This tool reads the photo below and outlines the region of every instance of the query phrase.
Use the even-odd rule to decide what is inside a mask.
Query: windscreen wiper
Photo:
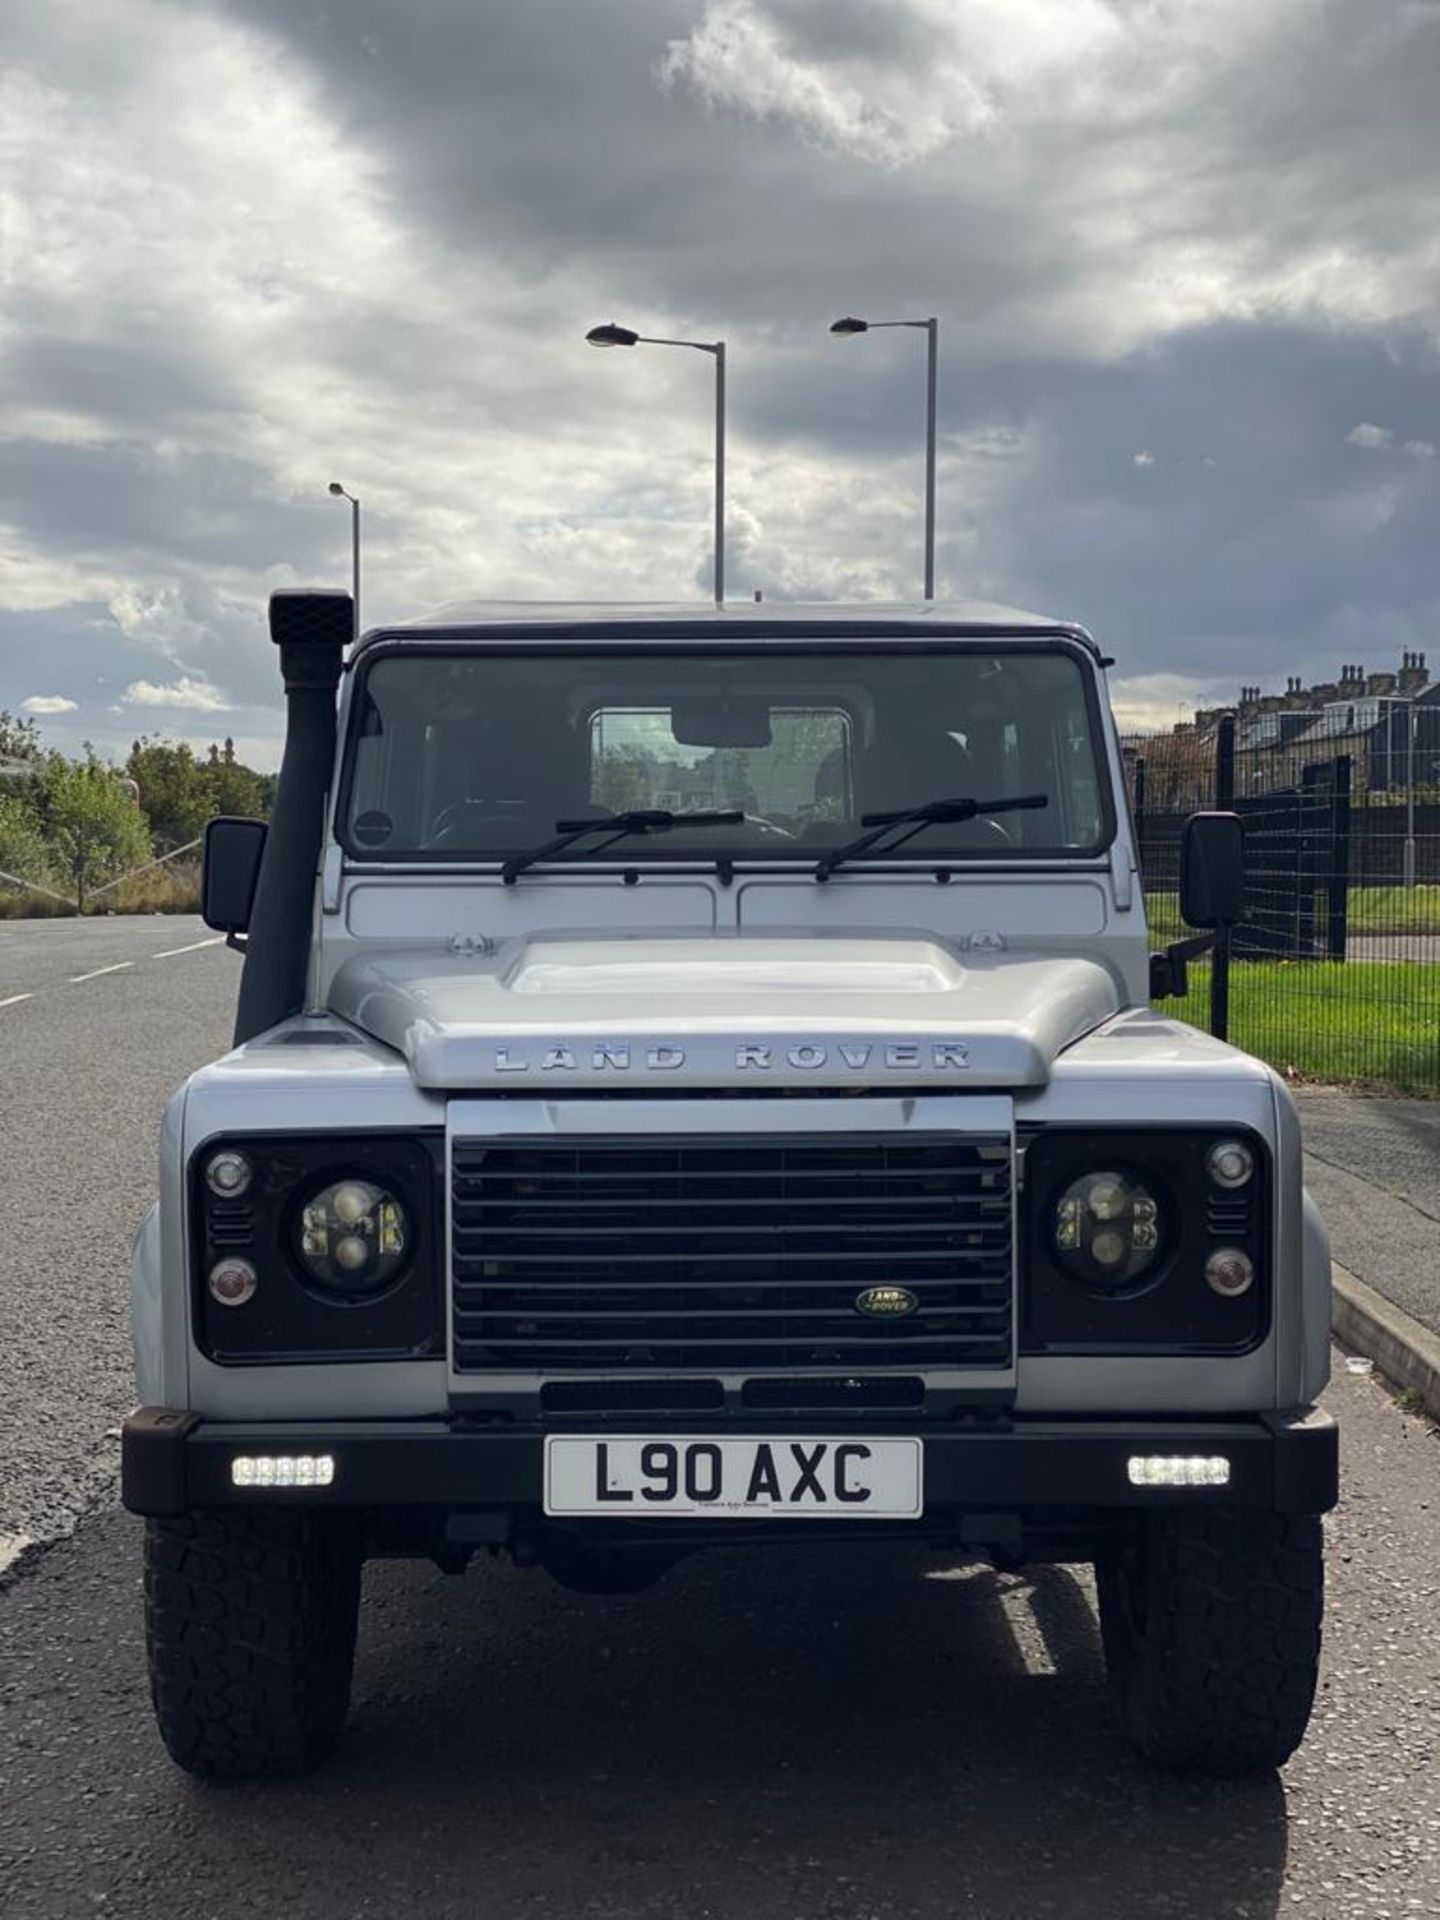
[[[560,820],[556,822],[556,837],[540,846],[512,856],[502,865],[501,876],[505,885],[513,884],[520,873],[559,854],[583,838],[596,833],[607,833],[615,840],[629,836],[664,832],[676,827],[732,825],[743,824],[745,815],[737,810],[704,811],[677,813],[662,809],[634,809],[599,818]],[[603,846],[588,851],[599,852],[605,850]]]
[[[814,870],[814,879],[823,884],[837,867],[873,849],[879,842],[889,840],[883,851],[892,852],[913,836],[931,824],[968,822],[978,817],[1016,811],[1044,809],[1048,804],[1047,793],[986,800],[966,797],[940,798],[905,809],[863,814],[860,823],[870,830],[820,858]],[[887,838],[896,827],[908,829],[893,839]]]

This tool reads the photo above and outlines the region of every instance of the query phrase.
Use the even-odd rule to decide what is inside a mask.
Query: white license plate
[[[551,1436],[546,1439],[544,1509],[549,1516],[602,1515],[619,1518],[671,1517],[918,1518],[923,1512],[923,1443],[917,1438],[744,1437],[659,1439],[636,1436]]]

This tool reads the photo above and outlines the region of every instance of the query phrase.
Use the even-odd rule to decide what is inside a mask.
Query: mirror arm
[[[225,944],[229,949],[244,955],[248,949],[248,937],[231,929],[225,936]]]
[[[1188,962],[1212,950],[1218,938],[1218,931],[1210,931],[1167,945],[1162,951],[1150,954],[1150,994],[1152,999],[1184,996],[1188,991]]]

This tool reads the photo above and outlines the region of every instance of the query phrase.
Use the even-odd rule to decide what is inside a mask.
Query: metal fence
[[[1179,850],[1185,819],[1199,807],[1232,806],[1245,821],[1247,915],[1213,959],[1192,964],[1185,1002],[1168,1002],[1196,1024],[1219,1031],[1292,1077],[1350,1081],[1440,1096],[1440,785],[1406,778],[1412,757],[1327,749],[1325,741],[1251,743],[1232,715],[1210,725],[1124,739],[1124,753],[1155,945],[1183,936],[1178,910]]]

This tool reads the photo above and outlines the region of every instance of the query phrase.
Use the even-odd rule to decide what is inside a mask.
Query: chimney
[[[1364,693],[1365,685],[1365,670],[1363,665],[1353,663],[1342,667],[1339,691],[1341,698],[1352,699]]]
[[[1429,676],[1426,667],[1426,656],[1421,652],[1406,652],[1402,658],[1402,665],[1397,678],[1398,690],[1401,694],[1409,696],[1419,693],[1429,684]]]
[[[1393,694],[1396,690],[1397,674],[1390,672],[1379,672],[1366,676],[1366,691],[1368,696],[1385,696]]]

